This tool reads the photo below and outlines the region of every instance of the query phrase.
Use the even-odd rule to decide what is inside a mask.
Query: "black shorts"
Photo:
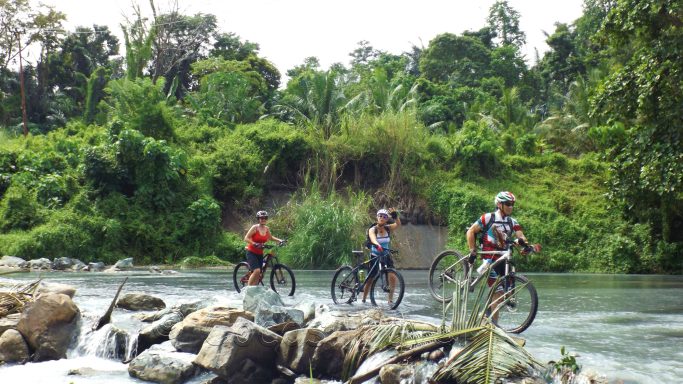
[[[246,256],[247,262],[249,265],[249,269],[252,270],[257,269],[261,269],[263,264],[264,257],[265,256],[256,254],[248,250],[246,250]]]

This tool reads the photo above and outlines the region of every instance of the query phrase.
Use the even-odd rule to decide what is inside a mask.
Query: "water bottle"
[[[361,269],[358,271],[359,279],[361,283],[365,281],[366,275],[366,271],[363,269]]]
[[[479,275],[483,274],[486,270],[491,262],[491,260],[483,260],[482,264],[476,270]]]

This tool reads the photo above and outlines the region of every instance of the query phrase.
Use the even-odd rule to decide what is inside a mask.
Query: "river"
[[[599,275],[577,274],[528,274],[539,293],[539,312],[532,326],[520,336],[527,340],[526,349],[542,362],[559,358],[561,346],[579,355],[577,359],[583,369],[596,371],[607,376],[611,383],[683,383],[683,276]],[[95,273],[36,273],[14,274],[0,279],[0,284],[25,283],[41,277],[45,280],[73,285],[78,289],[74,299],[82,312],[84,330],[105,312],[119,284],[125,276],[129,277],[123,292],[145,292],[162,298],[168,306],[200,299],[222,304],[241,306],[241,297],[232,288],[227,271],[193,270],[171,275],[159,275],[141,271],[115,274]],[[143,383],[129,377],[125,365],[115,361],[97,357],[87,345],[103,342],[91,339],[80,341],[81,345],[69,351],[67,359],[19,366],[0,366],[1,383]],[[441,306],[428,294],[426,270],[402,270],[406,283],[406,294],[397,314],[438,323],[441,317]],[[295,296],[283,298],[288,305],[308,301],[333,306],[329,286],[334,271],[295,271],[297,287]],[[134,332],[141,324],[124,311],[115,310],[112,323]],[[69,376],[68,371],[79,368],[81,375]],[[361,308],[362,304],[355,304],[353,308]]]

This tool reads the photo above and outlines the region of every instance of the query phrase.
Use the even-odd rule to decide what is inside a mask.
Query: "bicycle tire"
[[[294,274],[292,270],[287,266],[283,264],[275,264],[271,270],[270,279],[270,283],[272,290],[279,294],[287,293],[288,296],[293,296],[295,291],[296,286],[296,282]]]
[[[397,271],[392,268],[387,268],[382,270],[372,283],[370,294],[372,304],[381,308],[392,310],[397,308],[401,302],[405,292],[405,284],[402,275]],[[394,288],[393,295],[389,286],[390,276],[395,276],[398,286]]]
[[[469,270],[469,265],[466,260],[459,261],[464,257],[460,253],[454,250],[446,250],[437,255],[430,266],[429,273],[429,289],[432,296],[438,301],[446,304],[452,300],[452,293],[458,288],[465,288],[469,284],[467,277]]]
[[[505,283],[512,278],[514,278],[514,294],[508,299],[507,303],[501,305],[498,311],[498,317],[496,325],[507,332],[518,334],[527,329],[532,323],[536,316],[538,308],[538,297],[536,289],[526,276],[518,274],[513,275],[515,276],[499,280],[491,289],[497,289],[497,287],[502,285],[504,290],[506,289]]]
[[[350,304],[355,300],[356,294],[356,290],[358,286],[358,279],[357,274],[353,273],[353,268],[346,265],[337,269],[332,280],[331,289],[331,294],[334,304]]]
[[[250,273],[248,272],[250,271],[249,266],[247,262],[241,262],[236,264],[233,271],[233,282],[235,290],[239,293],[247,284]]]

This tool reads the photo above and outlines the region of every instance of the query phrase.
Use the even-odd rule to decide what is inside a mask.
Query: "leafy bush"
[[[466,121],[462,129],[455,134],[455,156],[461,167],[461,173],[465,175],[474,175],[488,177],[493,177],[499,173],[501,161],[500,160],[502,150],[494,134],[484,121],[477,122],[471,121]]]
[[[179,264],[182,268],[193,268],[204,267],[227,266],[231,264],[221,259],[214,255],[209,256],[202,257],[196,256],[190,256],[183,259],[181,261]]]
[[[0,202],[0,232],[6,232],[13,230],[27,230],[41,223],[42,219],[39,205],[36,200],[35,194],[19,183],[12,183],[2,200]]]
[[[288,246],[284,248],[281,253],[282,259],[293,266],[318,269],[329,269],[337,267],[350,259],[351,251],[360,247],[365,235],[365,229],[370,221],[367,214],[369,206],[369,199],[362,194],[345,197],[334,194],[325,197],[314,187],[311,192],[298,194],[284,207],[278,213],[277,223],[273,223],[273,233],[282,233],[288,237]]]

